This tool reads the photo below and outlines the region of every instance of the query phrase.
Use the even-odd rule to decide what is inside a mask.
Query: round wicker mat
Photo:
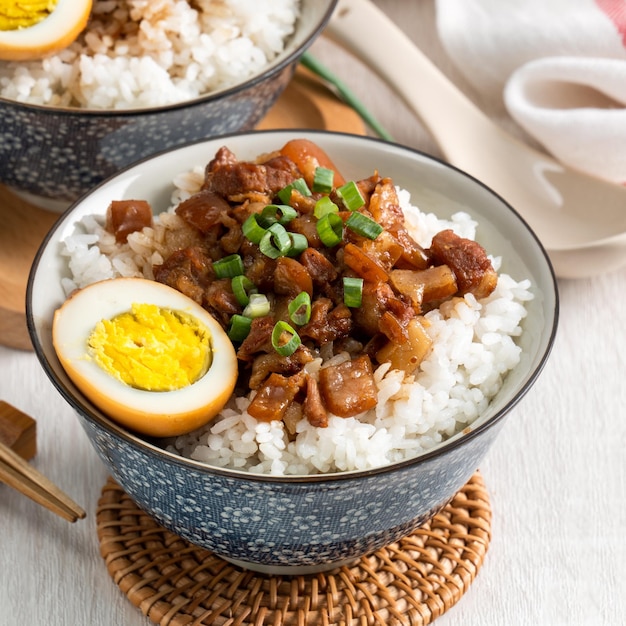
[[[110,575],[131,602],[159,626],[208,625],[223,626],[274,625],[320,626],[345,625],[413,626],[429,624],[457,602],[469,587],[481,566],[490,541],[491,513],[489,498],[481,474],[477,472],[446,507],[426,524],[405,538],[361,559],[353,564],[315,575],[284,577],[260,574],[232,565],[206,549],[198,548],[163,528],[139,509],[125,492],[110,478],[103,488],[97,511],[97,529],[101,552]]]

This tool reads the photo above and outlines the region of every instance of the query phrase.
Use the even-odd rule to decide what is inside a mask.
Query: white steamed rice
[[[58,53],[42,60],[23,62],[0,62],[0,96],[17,101],[43,105],[97,109],[125,109],[166,105],[190,99],[237,84],[259,72],[284,49],[286,38],[293,32],[299,9],[299,0],[194,0],[193,4],[185,0],[95,0],[89,26],[72,45]]]
[[[389,365],[379,366],[375,373],[378,390],[377,407],[357,417],[343,418],[331,416],[327,428],[312,427],[305,418],[298,425],[295,440],[290,441],[281,422],[259,422],[246,413],[251,397],[234,397],[215,419],[199,430],[166,442],[170,451],[211,465],[274,475],[298,475],[367,469],[410,458],[428,450],[467,427],[482,413],[499,390],[507,373],[519,363],[522,349],[515,342],[522,332],[521,323],[526,315],[525,303],[533,298],[530,281],[525,279],[518,282],[508,275],[500,273],[497,289],[488,297],[479,301],[470,294],[450,301],[426,314],[428,333],[433,340],[433,348],[414,377],[405,378],[403,372],[389,370]],[[152,279],[152,264],[161,262],[169,247],[177,244],[177,230],[183,222],[172,212],[179,202],[199,189],[203,179],[203,168],[198,168],[193,172],[177,177],[170,210],[158,217],[154,226],[129,236],[128,244],[116,245],[112,235],[103,230],[103,218],[87,217],[64,243],[72,275],[63,282],[67,293],[97,280],[119,276],[144,276]],[[459,212],[446,221],[412,206],[408,191],[398,190],[408,229],[422,246],[429,247],[433,234],[450,227],[460,236],[474,239],[477,225],[467,213]],[[320,358],[306,367],[313,375],[322,363]],[[491,260],[498,271],[501,259],[495,258]]]

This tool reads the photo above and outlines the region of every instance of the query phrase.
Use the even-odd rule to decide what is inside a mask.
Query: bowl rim
[[[0,103],[18,110],[25,110],[43,115],[67,117],[76,116],[83,118],[131,118],[143,115],[153,115],[183,109],[208,103],[229,97],[254,87],[259,84],[277,76],[290,66],[295,66],[302,55],[321,34],[331,17],[339,0],[328,0],[328,6],[324,13],[301,43],[291,51],[278,60],[274,60],[264,67],[263,71],[233,85],[191,99],[160,106],[138,107],[118,110],[60,106],[54,106],[24,102],[9,98],[0,95]]]
[[[414,457],[368,469],[313,474],[283,475],[258,474],[253,472],[215,466],[175,454],[153,443],[154,438],[143,437],[128,430],[100,412],[91,410],[90,403],[85,399],[87,406],[76,399],[75,394],[58,378],[41,345],[32,309],[32,297],[37,269],[48,245],[64,221],[79,204],[111,181],[135,167],[161,156],[197,145],[252,135],[290,134],[296,136],[299,129],[269,129],[233,132],[216,138],[207,138],[188,142],[182,145],[160,151],[136,161],[101,182],[72,204],[59,218],[47,234],[36,254],[30,269],[26,291],[26,317],[27,327],[35,353],[49,379],[65,400],[79,415],[80,419],[92,421],[110,434],[123,440],[132,447],[140,448],[143,452],[175,464],[208,474],[252,482],[297,484],[302,483],[322,483],[361,479],[389,472],[400,471],[425,463],[438,456],[445,456],[500,423],[529,391],[536,381],[544,367],[554,346],[559,322],[560,300],[556,275],[548,254],[538,237],[526,221],[507,201],[485,184],[471,175],[439,158],[417,149],[397,142],[391,142],[381,138],[335,131],[302,129],[309,135],[345,137],[361,143],[379,144],[407,151],[427,161],[431,161],[459,174],[482,188],[497,200],[517,218],[536,244],[548,273],[554,303],[551,325],[545,346],[534,369],[530,370],[528,378],[504,406],[485,421],[466,433],[458,433],[429,450]]]

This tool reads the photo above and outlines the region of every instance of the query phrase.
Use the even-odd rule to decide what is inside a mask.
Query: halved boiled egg
[[[17,0],[0,0],[0,60],[22,61],[40,58],[68,47],[85,28],[91,12],[92,0],[32,0],[27,2]]]
[[[234,347],[220,324],[197,303],[169,286],[151,280],[136,278],[116,278],[95,283],[73,293],[55,313],[52,328],[53,344],[59,359],[68,376],[84,395],[107,416],[130,429],[150,436],[161,437],[173,436],[189,432],[206,423],[222,409],[234,390],[238,372],[237,359]]]

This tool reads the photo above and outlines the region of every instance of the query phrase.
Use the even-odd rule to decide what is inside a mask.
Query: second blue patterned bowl
[[[192,100],[169,106],[118,111],[59,108],[26,104],[0,97],[0,182],[24,199],[42,208],[60,212],[97,184],[129,164],[156,152],[200,139],[254,128],[267,112],[287,86],[303,53],[322,31],[336,4],[336,0],[302,0],[295,32],[290,37],[283,52],[260,74],[230,88]]]

